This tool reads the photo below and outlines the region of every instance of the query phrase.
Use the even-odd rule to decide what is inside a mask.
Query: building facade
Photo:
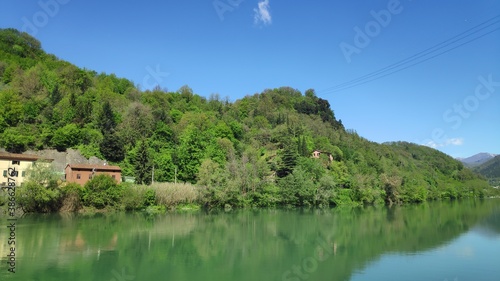
[[[53,159],[45,159],[35,155],[23,154],[16,154],[12,153],[0,152],[0,171],[2,172],[2,176],[0,178],[0,186],[7,186],[9,179],[15,179],[16,185],[18,186],[22,184],[25,180],[26,176],[26,171],[33,166],[34,163],[39,160],[43,160],[49,162],[49,163],[53,161]]]
[[[68,164],[65,169],[65,178],[67,182],[72,182],[77,183],[83,186],[87,182],[95,176],[100,174],[104,174],[108,175],[117,181],[117,183],[121,183],[121,168],[117,166],[102,165],[90,164]]]

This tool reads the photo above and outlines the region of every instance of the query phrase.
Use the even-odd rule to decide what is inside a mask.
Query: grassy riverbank
[[[267,194],[261,194],[249,191],[246,196],[235,193],[230,189],[217,189],[205,186],[199,186],[188,183],[155,183],[148,186],[126,183],[117,184],[110,176],[99,175],[82,187],[78,184],[55,181],[49,181],[44,185],[29,181],[21,187],[16,188],[15,202],[20,213],[32,212],[36,213],[57,212],[79,212],[88,213],[118,211],[144,211],[150,213],[162,213],[166,211],[190,211],[205,208],[223,209],[253,207],[291,207],[304,205],[296,205],[286,204],[290,198],[278,190],[267,190]],[[326,201],[312,201],[309,206],[318,207],[345,206],[380,205],[384,204],[383,194],[378,194],[379,198],[368,204],[357,200],[356,194],[347,189],[338,189],[328,193],[321,194]],[[441,197],[433,199],[453,199],[498,196],[498,190],[486,189],[476,193],[464,191],[453,196],[444,192]],[[3,190],[0,194],[0,205],[4,213],[7,211],[7,193]],[[318,193],[315,198],[320,198]],[[407,204],[412,202],[401,202]]]

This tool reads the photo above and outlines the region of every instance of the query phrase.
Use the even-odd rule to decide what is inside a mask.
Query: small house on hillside
[[[65,178],[67,182],[72,182],[80,184],[82,186],[96,175],[103,174],[109,175],[119,183],[121,182],[121,168],[117,166],[102,165],[92,164],[68,164],[65,169]]]
[[[14,178],[16,182],[16,185],[20,185],[24,182],[26,175],[26,171],[33,166],[34,163],[39,160],[43,160],[49,162],[49,163],[53,161],[53,159],[47,159],[36,155],[24,154],[16,154],[12,153],[0,152],[0,171],[2,171],[2,176],[0,179],[0,186],[6,186],[9,181],[9,178]]]
[[[319,159],[321,154],[324,153],[322,154],[327,154],[328,156],[329,161],[332,162],[333,162],[334,159],[333,158],[332,154],[329,152],[322,151],[318,150],[314,150],[312,154],[312,158],[314,158]]]
[[[313,150],[312,157],[315,158],[320,158],[321,152],[322,151],[316,150],[314,152]]]

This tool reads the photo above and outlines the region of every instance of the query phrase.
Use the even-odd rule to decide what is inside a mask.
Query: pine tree
[[[110,104],[107,100],[103,105],[102,109],[99,115],[98,124],[99,127],[103,135],[107,134],[111,134],[114,133],[117,124],[114,118],[114,114]]]
[[[152,164],[151,157],[149,153],[147,144],[145,140],[142,140],[139,144],[138,150],[133,163],[134,165],[136,181],[139,184],[147,184],[147,185],[151,184],[152,179],[151,175],[152,171]]]
[[[302,145],[303,147],[302,143],[303,139],[302,136],[300,136],[298,137],[297,146],[297,151],[300,156],[304,156],[302,154]]]
[[[103,135],[103,140],[100,145],[100,152],[106,159],[114,162],[118,162],[124,159],[125,155],[124,144],[120,136],[115,133],[115,129],[117,125],[114,118],[114,114],[109,101],[105,101],[103,105],[101,112],[99,114],[98,125]]]
[[[294,169],[297,163],[298,154],[297,153],[297,149],[290,145],[286,145],[283,150],[282,153],[281,158],[281,162],[277,171],[277,176],[281,178],[285,177],[293,172]]]
[[[298,151],[299,155],[304,156],[302,157],[307,157],[309,154],[307,147],[307,144],[306,137],[304,136],[300,137],[299,138]]]
[[[125,156],[125,150],[123,144],[120,137],[113,133],[103,134],[103,140],[100,145],[100,151],[103,156],[109,161],[118,162],[123,160]]]

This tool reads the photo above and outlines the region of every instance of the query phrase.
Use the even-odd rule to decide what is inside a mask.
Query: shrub
[[[47,187],[33,181],[28,181],[20,187],[16,189],[16,199],[19,205],[24,212],[37,212],[42,213],[53,212],[59,210],[61,203],[61,199],[62,197],[59,188]]]
[[[353,198],[353,191],[350,189],[345,189],[341,188],[336,190],[332,199],[333,203],[337,206],[358,206],[359,202],[354,201]]]
[[[123,188],[122,207],[126,210],[137,210],[145,208],[145,207],[154,205],[156,199],[154,191],[150,188],[146,186],[141,185],[121,184],[124,186]]]
[[[110,206],[111,207],[118,207],[121,198],[123,193],[123,186],[117,184],[115,180],[109,176],[101,174],[96,176],[85,184],[84,188],[83,197],[83,205],[93,207],[100,209]]]
[[[37,161],[32,167],[27,170],[26,182],[21,186],[16,189],[16,200],[24,212],[38,212],[42,213],[58,211],[61,205],[62,193],[58,186],[57,181],[58,177],[53,167],[49,163],[45,163],[42,161]]]
[[[82,206],[82,199],[84,192],[84,190],[82,186],[76,183],[68,183],[61,187],[62,197],[62,205],[60,211],[65,212],[74,212],[79,210]]]
[[[6,191],[3,190],[5,189],[0,189],[0,206],[1,206],[5,205],[8,201],[8,195]]]

